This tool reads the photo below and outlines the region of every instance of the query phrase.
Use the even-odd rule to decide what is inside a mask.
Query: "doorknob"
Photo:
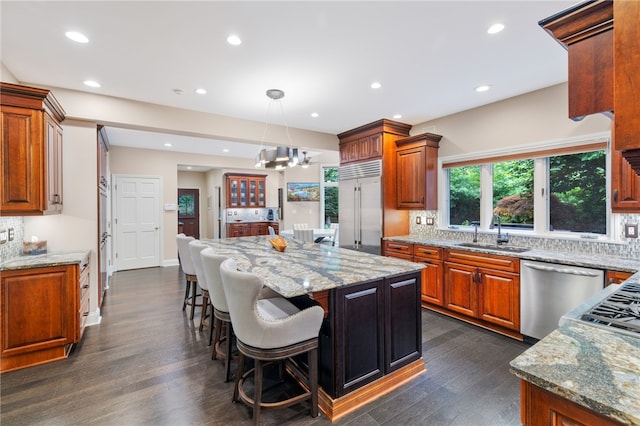
[[[153,229],[158,230],[159,230],[159,227],[156,227]]]

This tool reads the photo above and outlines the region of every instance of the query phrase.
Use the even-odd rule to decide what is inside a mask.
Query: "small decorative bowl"
[[[275,249],[280,252],[284,252],[287,246],[286,240],[282,237],[278,237],[274,238],[270,238],[269,240],[274,249]]]

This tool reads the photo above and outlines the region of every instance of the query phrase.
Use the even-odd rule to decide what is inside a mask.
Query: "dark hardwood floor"
[[[223,362],[210,360],[211,349],[208,345],[208,330],[198,332],[199,316],[190,321],[181,308],[185,280],[177,266],[118,272],[113,277],[102,308],[102,324],[86,328],[84,338],[68,359],[2,374],[0,423],[4,426],[17,425],[227,425],[250,423],[251,411],[241,403],[231,404],[232,383],[223,383]],[[519,425],[519,382],[508,370],[508,362],[526,349],[528,345],[423,309],[423,345],[427,374],[335,423],[344,425]],[[293,424],[330,425],[326,417],[310,418],[306,407],[299,405],[282,410],[263,410],[261,417],[264,424]]]

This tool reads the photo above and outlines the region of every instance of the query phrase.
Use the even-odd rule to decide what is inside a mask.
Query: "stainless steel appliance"
[[[340,226],[339,239],[339,247],[363,251],[374,254],[381,254],[382,220],[382,189],[381,182],[382,164],[381,160],[348,165],[340,167],[339,196],[339,222]]]
[[[604,272],[601,270],[542,262],[521,260],[521,334],[538,339],[542,338],[558,327],[559,320],[563,315],[603,289],[604,285]]]
[[[619,332],[637,337],[640,335],[640,283],[627,282],[621,285],[618,289],[603,300],[590,308],[580,316],[581,320],[589,322],[599,326],[611,327],[613,331]]]

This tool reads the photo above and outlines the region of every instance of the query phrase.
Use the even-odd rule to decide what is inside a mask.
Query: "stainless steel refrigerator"
[[[339,241],[340,247],[362,251],[375,254],[381,254],[382,220],[382,190],[381,179],[382,163],[380,159],[375,161],[344,166],[340,168],[339,193]]]

